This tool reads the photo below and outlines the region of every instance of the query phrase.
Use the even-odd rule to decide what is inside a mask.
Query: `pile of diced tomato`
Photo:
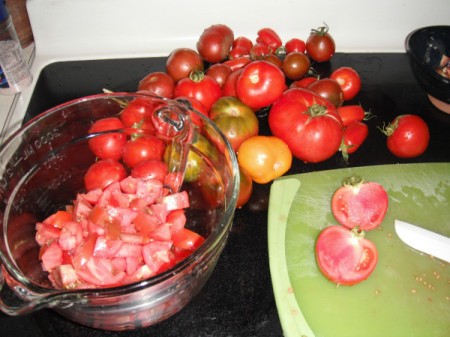
[[[40,256],[44,270],[49,273],[49,278],[55,288],[75,289],[118,286],[139,281],[161,273],[187,257],[204,242],[204,237],[184,227],[186,223],[185,209],[189,206],[188,192],[184,191],[169,194],[159,179],[148,179],[136,178],[130,175],[119,181],[112,183],[103,189],[99,188],[78,194],[74,202],[63,210],[58,211],[36,225],[36,239],[41,247]]]

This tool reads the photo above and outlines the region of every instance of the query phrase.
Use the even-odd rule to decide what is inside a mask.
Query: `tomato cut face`
[[[370,241],[364,238],[364,232],[360,232],[356,230],[350,230],[338,225],[333,225],[322,230],[317,238],[315,250],[317,262],[320,270],[329,280],[339,285],[351,286],[367,279],[375,268],[378,260],[378,253],[375,245]]]
[[[388,196],[383,186],[375,182],[365,182],[359,177],[352,176],[345,180],[342,186],[336,190],[332,197],[331,204],[332,212],[337,221],[345,227],[350,229],[357,228],[366,231],[372,230],[378,227],[382,222],[387,211],[388,205]]]

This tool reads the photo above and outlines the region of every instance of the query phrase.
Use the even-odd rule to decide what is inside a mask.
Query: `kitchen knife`
[[[401,240],[412,248],[448,262],[450,262],[450,238],[417,226],[399,220],[395,220],[395,229],[397,234]]]

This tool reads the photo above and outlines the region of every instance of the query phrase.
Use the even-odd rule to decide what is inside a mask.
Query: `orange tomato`
[[[238,160],[239,164],[250,176],[254,182],[261,184],[267,183],[281,176],[290,169],[292,162],[292,154],[289,148],[285,142],[279,138],[274,136],[253,136],[244,141],[239,148],[238,155]]]

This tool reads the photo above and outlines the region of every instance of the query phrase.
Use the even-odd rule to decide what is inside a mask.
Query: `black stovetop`
[[[75,336],[79,337],[112,336],[139,337],[143,336],[224,337],[279,337],[283,335],[272,290],[267,247],[267,210],[270,185],[256,185],[250,203],[236,211],[233,228],[227,244],[211,277],[202,290],[185,309],[162,323],[143,329],[124,332],[111,332],[95,330],[66,320],[51,310],[47,309],[22,317],[9,317],[0,313],[0,330],[2,336],[29,337]],[[322,163],[314,164],[305,164],[295,160],[288,174],[342,168],[348,166],[359,166],[400,163],[427,162],[450,162],[450,117],[433,107],[424,93],[418,86],[410,69],[408,58],[405,53],[349,54],[338,53],[331,61],[316,68],[324,77],[339,66],[352,66],[361,74],[363,86],[361,92],[353,101],[345,104],[360,104],[377,116],[367,122],[369,129],[369,138],[356,153],[351,156],[347,166],[339,154]],[[104,88],[114,91],[135,91],[139,80],[152,71],[164,71],[165,58],[125,59],[61,62],[48,65],[40,74],[25,117],[27,119],[60,103],[87,95],[100,93]],[[385,136],[376,128],[391,121],[396,115],[409,113],[422,116],[429,125],[431,136],[429,147],[424,155],[408,160],[398,159],[389,153],[385,144]],[[268,132],[266,116],[260,115],[261,132]]]

